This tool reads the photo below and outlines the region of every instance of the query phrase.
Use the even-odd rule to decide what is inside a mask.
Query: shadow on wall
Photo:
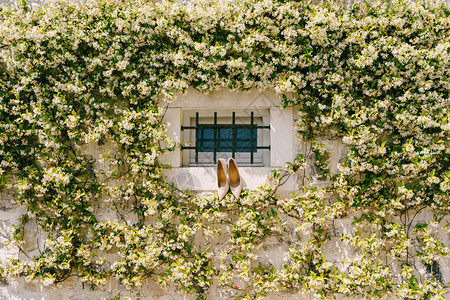
[[[208,183],[200,179],[207,177],[205,178],[207,178],[216,179],[215,168],[202,168],[204,172],[201,175],[201,177],[196,177],[191,175],[193,174],[187,170],[183,168],[179,168],[173,177],[170,178],[170,181],[174,183],[176,186],[191,189],[196,189],[196,187],[202,186]]]

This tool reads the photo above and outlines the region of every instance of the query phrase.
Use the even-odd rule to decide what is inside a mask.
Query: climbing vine
[[[45,285],[57,285],[74,276],[96,288],[115,278],[130,289],[152,279],[162,285],[175,284],[180,291],[205,299],[212,285],[232,298],[255,299],[277,292],[292,291],[311,293],[324,298],[331,295],[381,297],[392,294],[405,299],[441,299],[449,286],[439,270],[439,262],[449,255],[447,236],[450,187],[450,5],[445,2],[431,1],[415,2],[401,1],[362,3],[344,6],[332,1],[313,5],[304,1],[199,2],[188,5],[134,1],[101,1],[61,2],[26,9],[0,8],[0,188],[14,192],[13,201],[27,210],[11,230],[10,245],[27,256],[14,257],[2,263],[1,276],[41,280]],[[163,171],[171,166],[160,163],[157,157],[180,146],[165,136],[164,107],[190,86],[202,91],[268,89],[277,91],[284,106],[293,105],[297,112],[298,137],[311,148],[280,170],[274,170],[265,184],[255,191],[244,190],[239,201],[229,195],[219,201],[215,193],[194,195],[166,182]],[[329,162],[334,151],[323,141],[330,137],[341,140],[349,150],[334,172]],[[269,263],[260,257],[269,245],[279,245],[283,262]],[[289,197],[278,192],[278,186],[292,179],[302,186]],[[351,230],[343,232],[336,223],[351,218]],[[329,247],[347,249],[348,257],[334,256]],[[320,184],[315,185],[308,170],[314,169]],[[37,226],[37,239],[28,232]],[[102,155],[91,157],[93,147]]]

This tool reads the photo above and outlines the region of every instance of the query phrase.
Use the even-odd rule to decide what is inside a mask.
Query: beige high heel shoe
[[[218,194],[219,200],[223,199],[223,198],[227,193],[229,189],[229,182],[227,176],[227,164],[225,160],[225,159],[220,158],[222,159],[218,159],[217,164],[217,176]]]
[[[228,158],[228,175],[230,188],[233,195],[238,199],[242,190],[242,182],[241,182],[239,173],[236,161],[232,158]]]

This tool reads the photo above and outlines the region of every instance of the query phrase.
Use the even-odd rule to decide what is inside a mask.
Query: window
[[[215,165],[218,158],[234,157],[240,166],[263,166],[268,165],[270,147],[269,142],[270,128],[269,123],[269,110],[264,110],[242,111],[220,110],[216,111],[206,110],[184,110],[184,126],[181,127],[184,139],[183,144],[183,165],[187,166],[204,165]]]
[[[164,121],[170,124],[165,133],[177,143],[186,146],[186,148],[176,147],[174,151],[168,151],[159,157],[160,163],[169,164],[173,167],[163,171],[168,182],[174,183],[181,189],[188,189],[192,191],[211,191],[217,189],[216,170],[216,160],[214,160],[214,150],[200,148],[214,147],[214,113],[217,113],[216,132],[220,137],[218,145],[226,149],[216,149],[216,159],[221,158],[227,159],[233,155],[230,145],[230,133],[232,148],[233,130],[222,130],[223,126],[228,127],[233,125],[233,111],[235,115],[235,125],[251,125],[251,112],[253,112],[254,123],[258,126],[270,126],[270,130],[263,128],[256,128],[256,147],[269,145],[271,149],[253,149],[253,165],[251,161],[251,150],[247,148],[255,145],[250,132],[255,133],[255,129],[241,131],[238,126],[236,136],[248,141],[236,141],[236,147],[242,147],[247,149],[235,149],[235,158],[238,162],[240,174],[247,189],[252,190],[260,186],[266,179],[271,170],[282,167],[286,162],[293,161],[296,153],[303,151],[304,144],[299,144],[296,134],[294,118],[295,112],[292,107],[280,108],[280,97],[271,91],[263,91],[235,92],[225,89],[207,94],[203,94],[190,87],[186,93],[177,97],[169,106],[164,116]],[[279,188],[286,191],[298,190],[297,183],[294,178]],[[203,124],[209,126],[196,131],[196,115],[198,111],[198,124]],[[196,163],[195,145],[200,146]]]

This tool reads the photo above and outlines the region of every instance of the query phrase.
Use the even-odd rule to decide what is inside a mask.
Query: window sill
[[[216,166],[203,166],[199,167],[187,167],[173,168],[169,170],[165,170],[164,174],[169,182],[175,183],[178,188],[183,189],[188,189],[192,191],[213,191],[217,189],[217,185]],[[267,177],[273,169],[268,167],[251,167],[239,166],[239,171],[241,179],[243,183],[243,187],[250,190],[255,190],[265,182]],[[295,190],[295,184],[294,180],[291,180],[281,188],[283,190]]]

